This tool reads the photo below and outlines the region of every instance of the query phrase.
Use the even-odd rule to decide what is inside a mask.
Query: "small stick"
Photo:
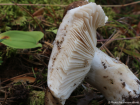
[[[5,98],[2,104],[3,105],[5,105],[5,103],[8,97],[7,93],[5,91]]]
[[[52,48],[53,48],[53,45],[52,44],[48,42],[44,42],[45,44]]]
[[[53,6],[66,7],[68,5],[62,5],[54,4],[56,5],[46,4],[16,4],[18,6]],[[140,1],[135,1],[137,2],[132,2],[127,4],[119,5],[100,5],[103,7],[123,7],[131,5],[134,5],[140,3]],[[13,5],[15,4],[8,3],[0,3],[1,6],[9,5]]]

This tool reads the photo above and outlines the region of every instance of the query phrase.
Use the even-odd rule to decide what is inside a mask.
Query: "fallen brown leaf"
[[[31,83],[35,82],[36,78],[32,77],[18,77],[13,79],[13,83],[21,82],[24,83],[28,82]]]
[[[36,16],[43,15],[43,14],[45,7],[43,7],[39,9],[33,13],[33,16]]]

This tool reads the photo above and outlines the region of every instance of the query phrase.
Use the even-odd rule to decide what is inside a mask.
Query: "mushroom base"
[[[49,88],[46,88],[45,97],[45,105],[62,105],[62,102],[61,104],[60,99],[54,97],[51,92]]]

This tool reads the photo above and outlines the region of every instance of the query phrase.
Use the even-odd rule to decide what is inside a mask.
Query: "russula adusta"
[[[64,105],[66,99],[68,99],[71,94],[76,88],[83,80],[89,71],[91,66],[92,59],[93,59],[97,41],[96,36],[96,29],[99,27],[104,25],[106,20],[105,17],[106,17],[104,12],[101,7],[101,6],[97,5],[94,3],[90,3],[85,5],[69,10],[63,19],[63,20],[58,30],[54,45],[50,59],[48,67],[48,75],[47,80],[48,86],[53,96],[55,97]]]
[[[139,102],[138,100],[140,99],[140,81],[132,72],[126,65],[115,59],[110,57],[106,54],[100,50],[98,49],[97,49],[94,56],[93,61],[92,59],[91,69],[89,73],[87,75],[86,81],[99,90],[105,96],[108,101],[113,102],[117,104],[126,103],[124,102],[129,102],[131,103],[132,101]],[[135,104],[137,104],[136,102]]]

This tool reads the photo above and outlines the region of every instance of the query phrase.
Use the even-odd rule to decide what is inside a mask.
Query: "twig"
[[[53,12],[53,14],[54,14],[56,18],[55,17],[56,21],[59,21],[58,20],[57,16],[52,6],[51,7],[51,8]],[[59,24],[56,22],[57,26]]]
[[[83,94],[83,95],[72,96],[69,98],[78,98],[86,96]]]
[[[1,93],[5,93],[7,91],[1,90],[0,91]],[[1,88],[0,87],[0,89],[1,89]]]
[[[16,98],[17,97],[10,97],[12,98],[7,98],[7,100],[12,100]],[[0,101],[2,101],[6,98],[0,98]]]
[[[113,54],[105,47],[107,46],[103,46],[104,49],[109,53],[112,58],[115,58]],[[103,44],[102,41],[101,43]]]
[[[53,48],[53,44],[50,43],[45,41],[44,44],[48,45],[49,47]]]
[[[38,86],[30,85],[25,85],[27,86],[34,87],[32,88],[37,88],[42,90],[46,90],[43,88]]]
[[[128,65],[129,61],[129,56],[128,54],[127,59],[125,64]]]
[[[23,57],[20,57],[30,63],[37,65],[44,65],[41,63],[30,60],[27,59]]]
[[[41,60],[40,56],[36,55],[37,56],[33,56],[37,59],[47,67],[48,67],[46,63]]]
[[[16,4],[18,6],[53,6],[66,7],[68,5],[62,5],[54,4],[56,5],[48,4]],[[136,4],[140,3],[140,1],[135,1],[137,2],[127,3],[129,4],[117,5],[100,5],[103,7],[123,7]],[[1,7],[3,4],[3,6],[8,5],[13,5],[15,4],[8,3],[0,3]]]
[[[49,14],[45,14],[48,16],[52,17],[56,25],[57,25],[57,24],[56,20],[52,14],[49,10],[50,9],[45,8]]]
[[[116,28],[115,31],[113,33],[107,40],[100,48],[101,50],[102,48],[102,47],[106,45],[106,44],[114,35],[116,32]]]
[[[3,105],[5,105],[5,103],[8,97],[7,93],[5,91],[5,95],[6,95],[4,100],[2,104]]]
[[[135,1],[137,2],[127,3],[129,4],[117,5],[100,5],[103,7],[123,7],[136,4],[140,3],[140,1]]]
[[[37,86],[41,86],[45,83],[47,82],[45,81],[41,83]]]
[[[17,4],[17,6],[55,6],[66,7],[68,5],[59,5],[55,4],[57,5],[45,4]],[[6,3],[0,3],[1,6],[10,5],[14,5],[16,4]]]
[[[50,58],[44,55],[38,54],[36,55],[43,57],[44,57],[49,59]]]
[[[122,38],[110,39],[109,41],[122,40],[126,40],[135,39],[139,39],[140,37],[140,36],[136,36],[138,37],[132,37]],[[107,41],[109,40],[107,39],[100,39],[102,40],[97,40],[98,42]],[[104,46],[104,45],[103,44],[103,46]],[[102,47],[102,46],[101,45],[101,47]]]

